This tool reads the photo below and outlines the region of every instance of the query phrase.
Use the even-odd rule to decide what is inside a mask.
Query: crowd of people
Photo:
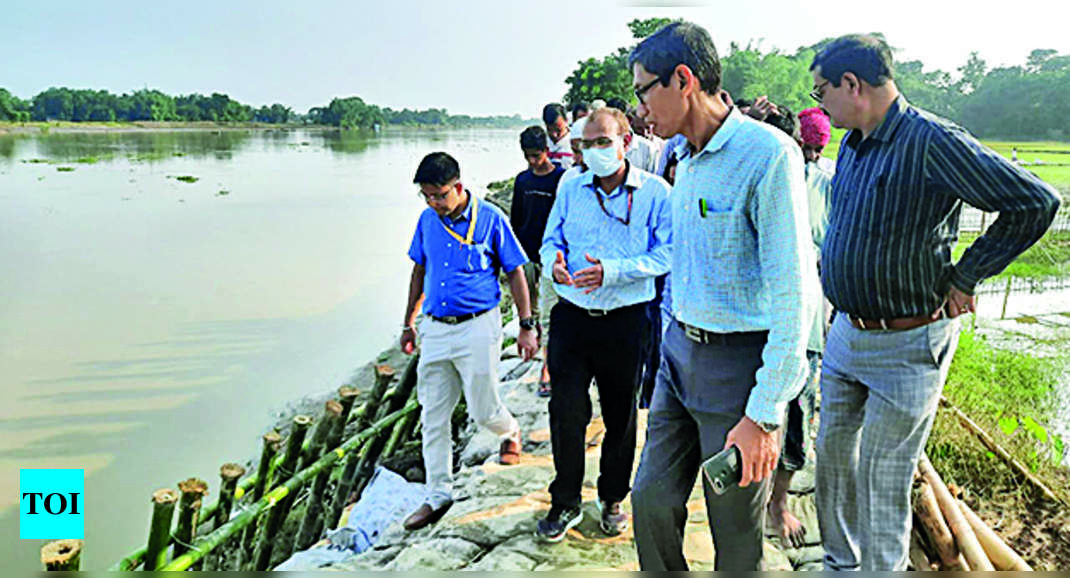
[[[497,368],[501,337],[499,273],[506,273],[519,319],[518,349],[526,359],[542,355],[538,395],[547,397],[555,477],[550,485],[551,509],[537,522],[537,537],[556,543],[580,520],[586,429],[592,414],[590,387],[595,385],[605,428],[597,481],[600,527],[608,535],[618,535],[631,524],[642,570],[687,570],[683,549],[686,503],[705,460],[732,446],[739,450],[740,482],[721,494],[703,482],[717,570],[761,570],[766,516],[788,544],[802,545],[803,531],[785,499],[794,473],[815,455],[818,518],[827,570],[901,570],[907,568],[911,479],[929,432],[957,341],[959,316],[974,310],[977,283],[998,273],[1045,233],[1061,202],[1052,187],[983,146],[957,125],[911,106],[896,88],[890,49],[877,37],[853,35],[834,40],[813,58],[813,107],[796,113],[765,98],[736,102],[721,87],[721,66],[709,32],[688,22],[673,22],[638,44],[629,56],[636,105],[617,99],[543,108],[542,123],[520,133],[520,148],[529,167],[515,178],[509,216],[466,190],[456,159],[440,151],[425,156],[413,179],[429,206],[420,216],[409,252],[413,267],[400,345],[411,354],[420,334],[418,379],[428,500],[403,523],[412,531],[436,522],[452,505],[450,417],[462,391],[472,420],[501,436],[500,462],[517,464],[523,443],[517,422],[499,398]],[[963,203],[1000,215],[955,263],[950,260]],[[648,409],[646,440],[632,485],[639,409]],[[833,125],[847,130],[835,162],[822,156]],[[818,388],[822,408],[814,447],[810,449]],[[620,507],[630,494],[634,519]]]

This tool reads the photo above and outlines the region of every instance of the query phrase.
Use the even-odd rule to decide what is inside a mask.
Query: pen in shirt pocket
[[[708,204],[705,198],[700,198],[698,203],[699,207],[699,213],[702,218],[706,218],[708,211]]]

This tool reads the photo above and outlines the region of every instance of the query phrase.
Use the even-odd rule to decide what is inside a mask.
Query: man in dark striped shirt
[[[910,527],[910,486],[916,464],[930,431],[937,404],[957,342],[959,315],[975,310],[974,289],[983,279],[997,274],[1044,234],[1060,205],[1059,195],[1041,180],[1000,157],[956,125],[909,105],[894,84],[891,53],[885,42],[870,36],[846,36],[831,43],[815,57],[811,67],[814,84],[812,95],[830,115],[836,127],[851,129],[842,142],[832,187],[829,224],[822,248],[822,286],[837,313],[827,340],[821,384],[822,404],[817,448],[817,504],[827,570],[905,570]],[[993,225],[968,248],[957,264],[950,261],[963,203],[1000,215]]]

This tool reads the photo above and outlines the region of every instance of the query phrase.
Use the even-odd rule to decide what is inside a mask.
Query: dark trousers
[[[720,343],[699,344],[689,340],[677,325],[673,324],[666,335],[662,347],[663,358],[648,418],[647,435],[632,497],[636,545],[641,569],[645,571],[681,571],[689,570],[683,551],[685,525],[688,519],[687,502],[698,475],[701,463],[723,449],[727,434],[743,417],[767,336],[763,333],[732,333]],[[733,486],[722,495],[716,495],[704,479],[703,484],[708,519],[716,553],[715,570],[761,571],[764,515],[770,482],[769,477],[744,488]]]
[[[603,316],[595,317],[562,298],[551,312],[551,334],[548,347],[548,366],[553,386],[549,409],[552,449],[556,476],[550,487],[553,505],[563,507],[574,507],[580,504],[585,465],[586,429],[592,415],[589,389],[592,378],[596,380],[605,433],[602,444],[598,485],[599,498],[610,503],[624,500],[630,490],[630,479],[635,456],[637,420],[636,395],[643,362],[642,351],[648,324],[645,303],[617,309]]]

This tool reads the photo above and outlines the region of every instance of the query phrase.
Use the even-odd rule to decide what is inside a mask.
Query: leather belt
[[[435,321],[451,325],[455,325],[475,318],[491,310],[490,308],[482,311],[455,316],[445,316],[441,317],[431,316],[431,319]]]
[[[942,314],[935,319],[930,316],[906,317],[902,318],[882,319],[865,319],[847,314],[847,318],[852,326],[860,330],[892,330],[901,331],[913,329],[929,324],[943,317]]]
[[[566,304],[577,310],[581,311],[592,317],[603,317],[618,312],[637,307],[642,307],[646,306],[646,303],[633,304],[611,309],[590,309],[582,307],[565,299],[560,299],[560,303]]]
[[[678,320],[674,320],[677,325],[681,328],[687,338],[697,343],[704,344],[733,345],[756,345],[763,344],[767,341],[768,331],[746,332],[718,333],[709,331],[693,326],[684,323]]]

